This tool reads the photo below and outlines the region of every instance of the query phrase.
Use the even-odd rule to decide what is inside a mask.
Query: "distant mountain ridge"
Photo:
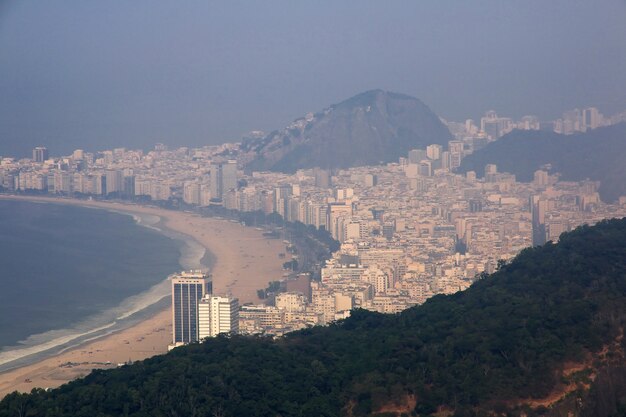
[[[328,169],[378,164],[394,161],[414,148],[423,148],[430,144],[446,145],[452,138],[450,132],[437,116],[420,100],[406,95],[378,90],[371,90],[329,107],[315,114],[310,113],[281,130],[272,132],[263,138],[244,141],[240,149],[240,157],[245,163],[247,170],[267,170],[287,172],[294,172],[298,169],[317,167]]]
[[[550,173],[561,173],[561,180],[576,181],[588,179],[602,182],[598,193],[604,201],[611,202],[626,194],[626,123],[599,128],[584,133],[565,135],[544,131],[514,131],[462,160],[460,172],[474,171],[482,177],[485,164],[496,164],[499,171],[514,173],[519,181],[531,181],[536,170],[547,164],[551,165]]]

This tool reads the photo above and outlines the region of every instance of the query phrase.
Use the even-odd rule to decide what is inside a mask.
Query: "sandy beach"
[[[199,217],[193,214],[127,204],[38,197],[1,197],[21,200],[69,204],[160,216],[162,222],[160,226],[192,237],[214,255],[215,262],[212,268],[214,294],[231,294],[239,299],[240,303],[257,302],[256,290],[265,287],[268,282],[282,278],[282,262],[277,255],[285,250],[282,241],[263,238],[262,232],[230,221]],[[0,374],[0,398],[13,391],[28,392],[35,387],[52,388],[84,375],[97,368],[115,368],[118,363],[141,360],[167,351],[167,347],[171,340],[171,310],[167,309],[135,325],[111,335],[105,336],[36,363]]]

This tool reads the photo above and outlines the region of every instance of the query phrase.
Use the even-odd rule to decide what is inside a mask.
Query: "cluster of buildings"
[[[422,149],[414,149],[394,163],[332,171],[317,169],[300,170],[293,174],[255,172],[245,175],[237,166],[237,144],[229,144],[194,149],[182,148],[171,150],[160,144],[149,152],[119,149],[94,154],[78,150],[65,157],[51,159],[45,148],[34,148],[32,159],[0,158],[0,186],[11,191],[33,191],[72,195],[78,194],[141,199],[148,201],[173,200],[186,207],[220,206],[242,212],[277,213],[289,222],[298,222],[328,231],[342,245],[321,268],[321,278],[313,280],[304,273],[284,284],[283,292],[272,297],[263,305],[239,305],[236,299],[212,294],[210,277],[197,272],[183,273],[172,278],[173,346],[222,333],[266,333],[279,335],[294,330],[334,321],[348,316],[351,309],[362,308],[385,313],[396,313],[423,302],[436,294],[450,294],[468,288],[481,274],[496,271],[499,261],[511,259],[525,247],[558,240],[560,234],[586,223],[591,224],[603,219],[626,216],[626,196],[611,205],[600,200],[597,182],[565,182],[543,170],[537,170],[531,183],[518,182],[514,175],[499,171],[496,165],[486,165],[483,172],[454,173],[464,157],[511,127],[531,129],[541,129],[541,123],[531,116],[516,123],[490,112],[481,120],[480,128],[468,122],[463,127],[465,132],[444,146],[434,144]],[[575,114],[584,124],[573,124],[575,129],[589,128],[607,121],[589,108]],[[266,282],[280,278],[266,276]]]
[[[436,294],[450,294],[468,288],[483,272],[494,273],[500,260],[509,260],[526,247],[559,239],[560,234],[583,224],[592,224],[606,218],[626,216],[626,196],[614,204],[606,204],[600,200],[597,190],[599,183],[591,181],[565,182],[543,170],[536,171],[532,183],[519,183],[512,174],[498,172],[497,165],[487,165],[482,179],[472,172],[463,175],[455,174],[437,162],[442,156],[431,148],[431,152],[416,149],[398,162],[382,166],[350,168],[332,174],[315,170],[303,170],[291,175],[265,172],[246,177],[246,185],[228,192],[224,204],[231,198],[232,208],[239,210],[261,210],[280,213],[288,220],[326,228],[342,245],[321,270],[321,279],[313,281],[305,274],[287,282],[283,291],[266,304],[238,306],[236,331],[247,334],[262,333],[278,335],[315,325],[322,325],[347,317],[355,307],[386,313],[396,313],[423,302]],[[437,167],[431,172],[419,172],[420,160],[416,156],[427,158]],[[233,300],[226,297],[219,301],[230,306],[228,317],[223,322],[232,324],[235,310]],[[208,304],[198,295],[200,317],[210,317]],[[213,332],[198,330],[201,335],[218,334]],[[220,328],[234,331],[235,324]]]
[[[81,195],[104,196],[124,198],[136,198],[155,201],[163,201],[179,197],[189,204],[208,205],[213,201],[221,201],[226,191],[237,187],[237,161],[215,156],[230,145],[209,147],[192,150],[180,148],[170,152],[164,145],[157,145],[154,150],[146,153],[140,150],[128,150],[120,148],[95,154],[78,150],[68,156],[59,158],[50,158],[46,147],[38,147],[33,150],[33,159],[0,158],[0,187],[9,191],[38,192],[65,195]]]
[[[323,187],[319,187],[319,171],[303,170],[291,175],[272,173],[257,173],[247,181],[247,186],[233,191],[232,208],[245,211],[247,207],[279,212],[287,219],[326,228],[342,245],[321,270],[321,281],[310,282],[310,294],[287,293],[277,297],[275,306],[254,306],[254,313],[264,317],[262,331],[278,334],[304,321],[310,324],[324,324],[346,316],[350,310],[357,307],[387,313],[396,313],[438,294],[450,294],[466,288],[483,272],[494,273],[500,260],[509,260],[526,247],[558,240],[560,234],[585,223],[592,224],[605,218],[626,217],[626,197],[612,205],[600,201],[596,181],[564,182],[546,171],[538,170],[531,183],[517,182],[513,174],[499,172],[496,165],[487,165],[481,179],[474,171],[463,175],[453,173],[440,159],[443,153],[453,154],[454,142],[445,150],[414,150],[398,162],[383,166],[351,168],[334,173]],[[286,305],[283,297],[291,297]]]
[[[515,129],[520,130],[545,130],[563,134],[571,134],[620,123],[626,121],[626,111],[609,117],[605,116],[595,107],[569,110],[563,113],[562,117],[552,121],[541,121],[537,116],[529,115],[523,117],[519,120],[515,120],[509,117],[500,117],[494,109],[486,112],[478,125],[471,118],[462,123],[456,122],[446,122],[447,126],[458,140],[462,140],[475,149],[485,146],[488,142],[496,140]]]
[[[228,334],[239,333],[239,306],[237,298],[212,294],[212,277],[198,270],[191,270],[170,276],[172,291],[172,341],[171,348],[199,341],[209,337],[214,337],[220,334]]]
[[[312,282],[308,276],[298,276],[299,285],[286,285],[285,290],[264,305],[244,305],[239,308],[239,332],[280,334],[314,325],[322,325],[348,316],[351,309],[362,308],[385,313],[396,313],[423,302],[436,294],[450,294],[468,288],[483,272],[494,273],[500,260],[509,260],[526,247],[558,240],[560,234],[585,223],[592,224],[605,218],[626,217],[626,196],[614,204],[602,203],[597,191],[599,184],[593,181],[565,182],[543,170],[536,171],[532,183],[520,183],[512,174],[499,172],[496,165],[486,165],[481,179],[474,171],[461,175],[454,173],[444,159],[459,152],[461,158],[468,152],[452,140],[444,150],[439,144],[411,151],[397,162],[379,166],[360,167],[332,172],[317,169],[301,170],[291,175],[261,171],[244,177],[245,182],[225,193],[222,204],[233,210],[278,213],[287,220],[325,228],[342,246],[321,269],[321,280]]]
[[[608,126],[626,121],[626,112],[619,113],[610,117],[604,116],[596,107],[588,107],[590,108],[578,109],[578,108],[564,112],[562,117],[553,122],[553,130],[558,133],[565,134],[572,134],[576,132],[582,132],[604,126]]]

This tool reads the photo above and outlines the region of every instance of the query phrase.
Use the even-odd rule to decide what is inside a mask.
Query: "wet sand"
[[[214,264],[210,271],[213,276],[214,294],[231,294],[239,299],[241,304],[248,302],[258,302],[256,290],[267,286],[268,281],[282,279],[282,261],[277,255],[285,250],[282,241],[263,237],[262,232],[230,221],[204,218],[189,213],[118,203],[99,202],[41,197],[1,197],[28,201],[51,202],[125,211],[159,216],[163,227],[192,237],[214,255]],[[0,374],[0,398],[12,391],[27,392],[36,387],[53,388],[84,375],[97,368],[114,368],[120,363],[140,360],[166,352],[172,338],[171,329],[171,312],[169,308],[133,326],[113,334],[92,341],[36,363]]]

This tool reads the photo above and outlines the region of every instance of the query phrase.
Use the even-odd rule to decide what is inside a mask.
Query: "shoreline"
[[[0,353],[0,381],[3,373],[36,363],[105,336],[111,335],[137,324],[142,321],[169,307],[169,296],[170,286],[167,276],[170,274],[162,276],[160,281],[153,284],[139,293],[132,294],[118,304],[105,309],[65,328],[52,329],[43,333],[30,335],[27,339],[5,347]],[[162,217],[152,214],[147,214],[117,208],[113,209],[87,206],[79,206],[85,208],[132,217],[136,226],[148,228],[173,241],[180,251],[178,262],[178,270],[199,269],[207,272],[213,264],[213,258],[208,250],[192,237],[167,228],[162,223]],[[39,201],[32,204],[58,204],[55,203]]]
[[[213,276],[214,292],[218,294],[231,294],[240,299],[240,303],[257,302],[256,290],[265,287],[267,282],[279,278],[282,274],[282,263],[277,254],[284,250],[281,242],[264,238],[261,232],[229,221],[203,217],[184,212],[117,202],[107,202],[35,196],[0,196],[0,199],[45,203],[72,205],[114,211],[133,216],[157,216],[160,220],[152,225],[138,224],[156,229],[170,238],[184,241],[191,239],[204,249],[204,254],[198,262],[205,265],[210,260],[210,272]],[[139,314],[161,303],[167,303],[161,308],[154,308],[148,316],[140,318],[130,325],[99,336],[94,336],[34,362],[0,373],[0,398],[12,391],[29,392],[33,387],[52,388],[88,373],[93,369],[109,369],[128,361],[142,360],[155,355],[167,352],[167,346],[171,341],[171,312],[168,293],[158,301],[135,313]]]

